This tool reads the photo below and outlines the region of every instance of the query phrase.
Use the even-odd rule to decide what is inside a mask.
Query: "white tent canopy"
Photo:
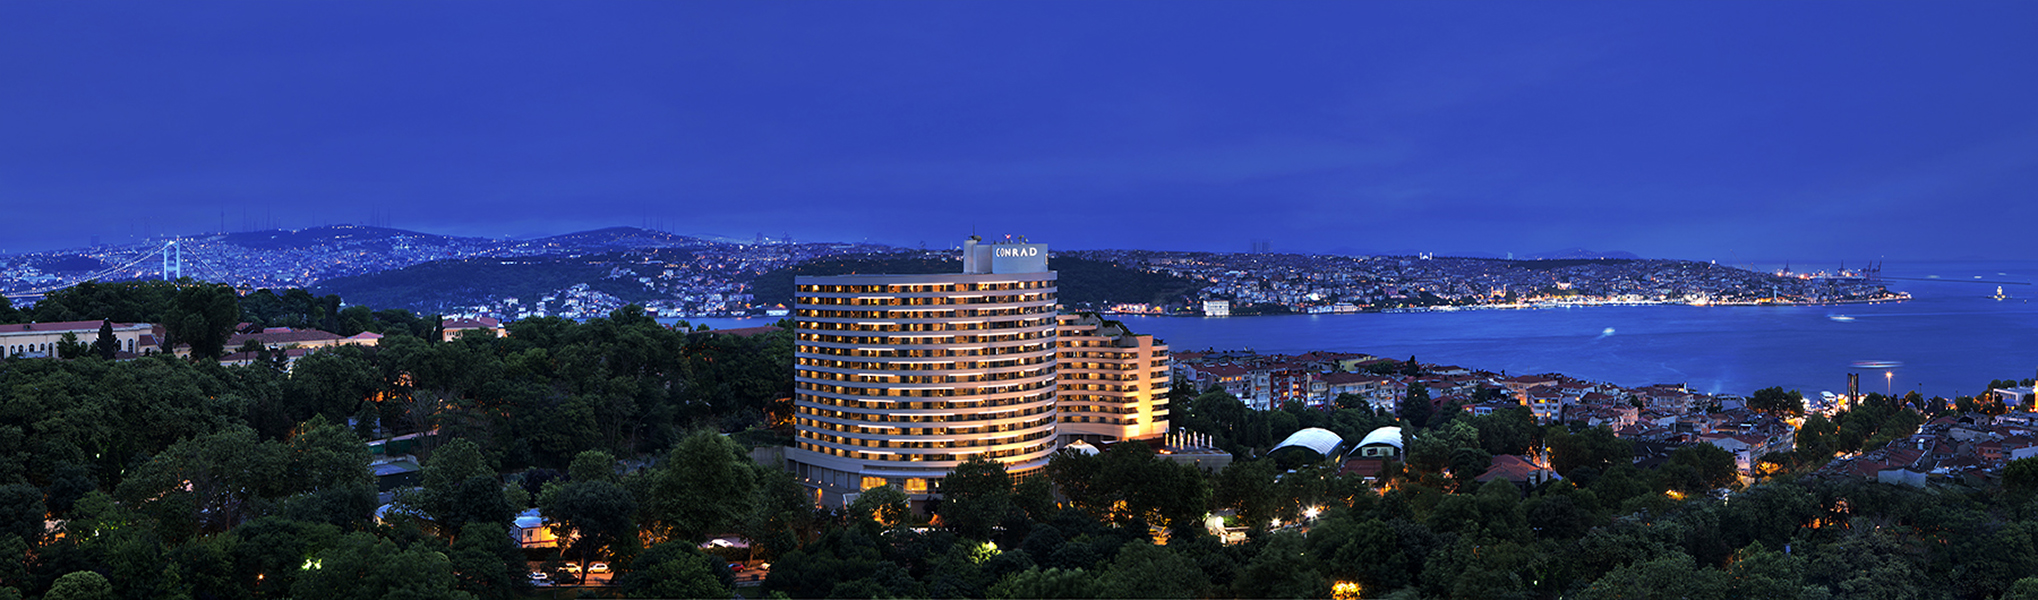
[[[1343,439],[1335,433],[1321,428],[1306,428],[1296,432],[1274,447],[1270,452],[1286,447],[1297,446],[1310,449],[1325,457],[1334,456],[1339,446],[1344,443]]]
[[[1378,443],[1390,445],[1398,449],[1404,448],[1401,427],[1390,426],[1378,428],[1364,437],[1358,446],[1362,447]]]

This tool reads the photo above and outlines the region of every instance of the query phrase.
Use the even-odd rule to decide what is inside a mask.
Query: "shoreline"
[[[1461,305],[1395,307],[1341,312],[1293,312],[1277,314],[1252,314],[1215,317],[1198,314],[1181,314],[1113,311],[1103,310],[1095,311],[1101,315],[1119,315],[1194,318],[1223,318],[1246,317],[1378,314],[1395,314],[1495,310],[1529,310],[1583,308],[1617,306],[1681,306],[1704,307],[1792,307],[1815,306],[1865,305],[1905,302],[1914,299],[1908,292],[1899,292],[1889,297],[1808,302],[1788,301],[1706,302],[1635,300],[1624,300]]]

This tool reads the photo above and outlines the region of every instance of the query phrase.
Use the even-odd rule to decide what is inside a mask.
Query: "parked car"
[[[581,566],[577,563],[568,563],[560,569],[565,572],[577,574],[581,573]]]
[[[603,562],[597,562],[593,563],[590,563],[587,569],[587,573],[606,573],[610,572],[609,566]]]
[[[548,586],[552,584],[549,575],[541,571],[533,571],[528,574],[530,583],[534,586]]]
[[[739,572],[743,571],[746,567],[743,563],[737,562],[732,562],[727,565],[729,569],[733,572]]]

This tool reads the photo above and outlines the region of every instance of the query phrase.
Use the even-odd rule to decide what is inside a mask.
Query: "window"
[[[861,489],[868,490],[887,485],[888,481],[884,478],[880,477],[866,476],[861,477]]]

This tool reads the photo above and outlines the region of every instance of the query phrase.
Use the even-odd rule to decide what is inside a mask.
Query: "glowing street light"
[[[1885,371],[1886,383],[1886,394],[1893,395],[1893,371]]]

